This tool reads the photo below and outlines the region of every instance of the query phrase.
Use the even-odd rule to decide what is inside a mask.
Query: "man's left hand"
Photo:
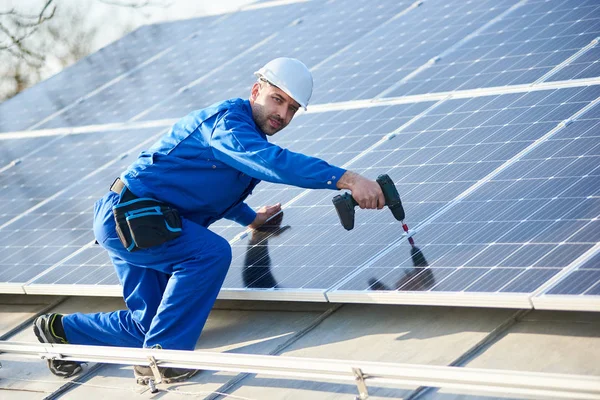
[[[256,229],[263,225],[267,220],[273,216],[281,211],[281,204],[277,202],[277,204],[269,206],[265,206],[261,207],[258,211],[255,219],[248,227],[252,229]]]

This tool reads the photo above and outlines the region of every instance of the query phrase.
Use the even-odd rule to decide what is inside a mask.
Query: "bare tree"
[[[56,11],[56,5],[53,5],[53,0],[47,0],[38,14],[34,15],[30,15],[18,12],[14,9],[4,11],[0,11],[0,41],[0,51],[5,51],[18,58],[32,65],[38,65],[43,62],[44,57],[27,45],[26,40],[39,30],[40,27],[54,16]]]
[[[36,14],[29,14],[12,8],[4,11],[0,9],[0,102],[13,96],[47,76],[49,70],[59,70],[90,54],[95,39],[98,34],[100,22],[91,22],[86,7],[70,7],[52,0],[45,0]],[[168,3],[161,1],[139,0],[120,1],[116,0],[96,0],[100,3],[132,9],[143,9],[150,6],[167,7]],[[117,27],[123,35],[135,27],[126,23]]]

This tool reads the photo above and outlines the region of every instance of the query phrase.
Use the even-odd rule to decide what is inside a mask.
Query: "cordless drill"
[[[408,241],[411,247],[411,257],[415,267],[427,267],[428,263],[425,258],[421,250],[416,246],[408,227],[404,222],[405,214],[400,197],[392,180],[386,173],[379,176],[376,180],[380,186],[384,195],[385,203],[392,212],[393,216],[402,223],[402,228],[408,236]],[[354,207],[358,205],[357,201],[348,192],[342,195],[338,195],[333,198],[333,202],[343,227],[347,230],[352,230],[354,226],[354,219],[355,211]]]
[[[380,186],[384,195],[385,200],[385,204],[391,211],[394,217],[399,221],[403,221],[405,217],[405,213],[397,190],[391,178],[386,174],[382,174],[375,180]],[[349,192],[342,195],[336,195],[332,200],[342,224],[346,230],[353,230],[354,224],[355,208],[358,204]]]

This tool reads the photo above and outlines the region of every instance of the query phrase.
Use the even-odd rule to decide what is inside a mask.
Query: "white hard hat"
[[[271,61],[254,73],[258,78],[262,78],[282,90],[302,106],[305,110],[312,94],[313,83],[312,74],[302,62],[296,59],[283,57],[277,58]]]

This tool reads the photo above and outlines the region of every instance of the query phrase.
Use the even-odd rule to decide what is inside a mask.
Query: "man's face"
[[[252,88],[250,99],[254,121],[261,131],[267,135],[271,136],[287,126],[299,108],[299,104],[284,92],[275,86],[271,85],[266,82],[256,82]]]

